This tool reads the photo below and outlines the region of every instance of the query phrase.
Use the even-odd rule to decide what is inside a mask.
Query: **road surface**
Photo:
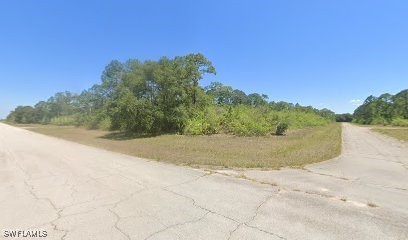
[[[343,154],[338,158],[309,166],[304,169],[285,169],[278,171],[260,171],[254,170],[209,172],[146,160],[94,148],[38,134],[22,129],[0,124],[0,226],[2,239],[13,230],[45,230],[48,236],[44,239],[246,239],[408,239],[408,148],[403,144],[372,132],[368,129],[349,125],[343,125]]]

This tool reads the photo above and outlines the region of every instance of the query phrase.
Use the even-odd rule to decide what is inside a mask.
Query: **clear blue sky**
[[[370,94],[378,95],[385,92],[394,94],[408,86],[408,1],[388,0],[345,0],[331,1],[299,0],[229,1],[213,0],[205,1],[177,0],[147,1],[103,1],[45,0],[33,1],[5,0],[0,2],[0,118],[5,117],[16,105],[31,105],[52,95],[56,92],[66,90],[78,92],[98,82],[105,65],[113,59],[124,61],[130,58],[137,58],[142,60],[200,52],[207,56],[214,64],[218,72],[217,76],[204,81],[216,80],[248,92],[266,93],[274,101],[282,100],[320,108],[326,107],[338,112],[352,112],[355,107],[350,100],[363,100]]]

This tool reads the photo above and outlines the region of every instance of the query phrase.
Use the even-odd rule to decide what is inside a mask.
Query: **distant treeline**
[[[349,113],[344,113],[342,114],[336,114],[336,122],[352,122],[353,120],[353,115]]]
[[[79,94],[68,92],[57,93],[46,101],[40,101],[34,107],[28,106],[19,106],[7,116],[7,120],[16,123],[31,123],[84,126],[92,128],[126,131],[144,134],[151,134],[175,132],[183,134],[211,134],[224,132],[239,135],[265,135],[273,132],[279,124],[287,125],[291,128],[299,128],[324,125],[335,120],[335,113],[327,109],[318,110],[310,106],[306,107],[286,102],[268,102],[268,95],[255,93],[249,94],[218,82],[212,82],[208,87],[200,87],[199,82],[205,74],[216,74],[215,69],[211,62],[201,54],[191,54],[170,59],[164,56],[157,61],[141,61],[134,59],[129,60],[123,63],[115,60],[108,64],[102,74],[100,84],[95,85]]]
[[[387,125],[389,124],[397,126],[408,126],[408,89],[403,90],[395,95],[392,95],[387,93],[383,94],[378,97],[372,96],[372,95],[367,98],[362,105],[357,108],[354,112],[353,116],[354,122],[362,124],[380,124]]]

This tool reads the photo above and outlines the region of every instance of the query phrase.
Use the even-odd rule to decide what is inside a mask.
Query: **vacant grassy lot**
[[[290,131],[287,136],[249,137],[239,137],[228,135],[196,136],[172,135],[164,135],[152,137],[137,137],[119,133],[71,127],[64,127],[33,125],[24,127],[32,131],[61,138],[96,147],[140,157],[182,165],[188,165],[198,167],[223,167],[278,168],[287,166],[298,167],[311,163],[330,159],[340,154],[341,150],[341,124],[332,124],[325,127],[319,127]]]
[[[393,137],[400,140],[408,141],[408,128],[400,128],[397,127],[393,128],[375,128],[371,130],[373,130],[380,133]]]

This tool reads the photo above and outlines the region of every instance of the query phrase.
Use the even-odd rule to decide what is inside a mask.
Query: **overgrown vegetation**
[[[378,97],[370,96],[365,100],[363,104],[356,109],[353,116],[354,120],[353,121],[360,124],[390,125],[399,126],[408,126],[408,88],[394,95],[386,93]]]
[[[205,74],[216,74],[215,69],[211,62],[201,54],[190,54],[172,59],[164,57],[156,61],[142,61],[131,59],[124,63],[115,60],[106,66],[101,78],[102,82],[79,94],[64,92],[57,93],[46,101],[40,101],[34,107],[28,106],[18,106],[7,118],[8,122],[83,126],[93,129],[115,130],[143,134],[151,134],[174,133],[196,135],[225,133],[243,136],[261,136],[275,133],[279,135],[285,132],[285,128],[294,129],[316,126],[326,126],[335,119],[335,114],[327,109],[317,110],[310,106],[304,107],[297,104],[282,102],[268,102],[268,96],[256,93],[247,94],[240,90],[215,82],[204,88],[200,86],[199,82]]]

